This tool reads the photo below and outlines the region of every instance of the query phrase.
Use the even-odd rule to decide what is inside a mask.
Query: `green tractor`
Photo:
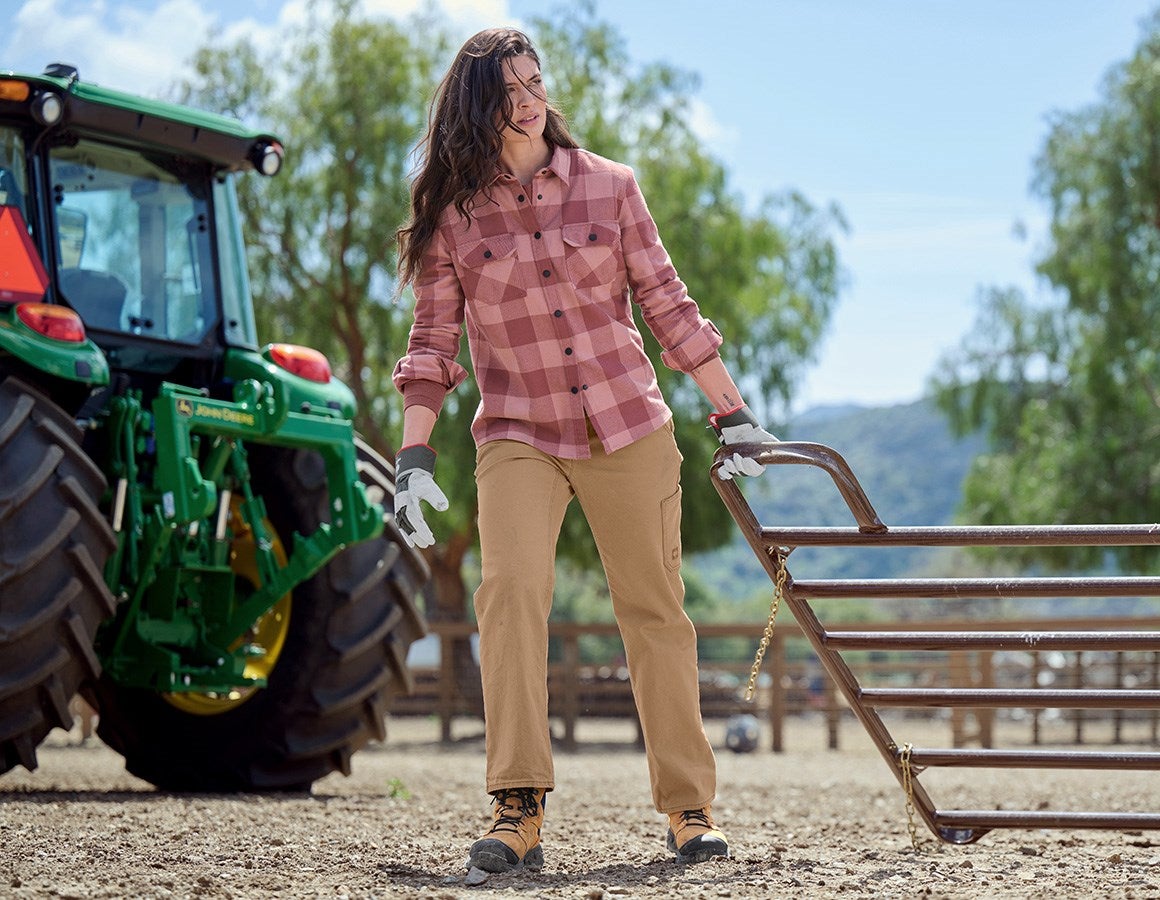
[[[79,692],[98,710],[100,738],[124,756],[129,771],[163,789],[205,791],[302,790],[334,770],[349,773],[352,753],[383,737],[391,693],[409,688],[407,649],[427,628],[415,602],[430,573],[383,510],[393,492],[393,469],[354,433],[354,393],[332,376],[327,358],[311,348],[257,342],[234,177],[251,169],[270,177],[281,168],[283,147],[274,136],[249,130],[231,119],[82,83],[72,67],[55,64],[36,77],[0,72],[0,771],[36,765],[36,748],[52,728],[71,726],[70,700]]]

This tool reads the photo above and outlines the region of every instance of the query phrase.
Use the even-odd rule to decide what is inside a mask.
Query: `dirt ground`
[[[786,753],[734,754],[724,748],[724,722],[707,723],[719,759],[719,795],[714,814],[730,838],[734,857],[686,867],[673,862],[664,849],[665,822],[650,806],[644,757],[632,747],[633,730],[622,722],[581,722],[579,753],[557,753],[557,789],[550,797],[544,835],[546,866],[541,873],[494,875],[478,886],[465,884],[465,849],[488,825],[479,724],[458,721],[453,746],[440,746],[436,721],[402,719],[389,722],[389,739],[356,755],[352,777],[330,776],[308,795],[272,796],[167,795],[125,773],[121,758],[94,740],[79,746],[79,733],[54,732],[40,751],[40,767],[31,774],[20,768],[0,778],[0,897],[409,898],[677,898],[864,897],[1160,898],[1160,832],[994,831],[968,847],[941,844],[918,822],[918,852],[912,846],[902,790],[855,721],[843,727],[840,751],[827,751],[821,722],[793,722],[786,730]],[[941,807],[1160,810],[1158,774],[959,770],[924,774],[921,781]],[[949,726],[902,723],[894,735],[917,745],[947,746]]]

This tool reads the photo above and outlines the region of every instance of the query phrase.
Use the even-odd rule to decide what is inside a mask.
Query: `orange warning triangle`
[[[18,206],[0,206],[0,302],[37,302],[43,298],[48,284],[48,278],[39,254],[29,235],[24,218]]]

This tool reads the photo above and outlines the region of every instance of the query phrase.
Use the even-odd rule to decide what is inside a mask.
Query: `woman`
[[[491,28],[464,44],[437,91],[419,170],[412,186],[412,218],[399,232],[401,285],[411,284],[417,301],[407,354],[397,363],[393,381],[404,397],[403,447],[397,457],[396,517],[407,538],[421,548],[434,542],[419,501],[444,511],[448,502],[433,480],[435,451],[426,445],[445,396],[467,376],[455,359],[464,323],[482,400],[471,429],[476,445],[482,581],[475,595],[486,724],[486,791],[494,796],[494,825],[471,847],[469,865],[494,872],[544,863],[540,837],[546,794],[555,787],[547,707],[547,622],[552,598],[555,548],[566,506],[575,495],[595,536],[624,644],[645,742],[654,806],[669,817],[668,847],[686,862],[728,855],[728,843],[711,818],[716,763],[700,719],[695,633],[682,605],[679,461],[671,419],[632,317],[629,295],[662,345],[665,364],[690,374],[716,410],[710,418],[724,444],[776,439],[758,427],[719,357],[720,333],[698,310],[670,262],[630,169],[577,148],[561,114],[546,102],[538,56],[524,33]],[[761,472],[761,466],[736,454],[720,469],[723,477]]]

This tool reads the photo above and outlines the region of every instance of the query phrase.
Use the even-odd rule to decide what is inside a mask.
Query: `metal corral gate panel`
[[[845,460],[831,448],[816,443],[786,442],[733,446],[719,450],[712,471],[719,494],[812,645],[813,650],[897,778],[912,805],[936,836],[951,843],[971,843],[995,828],[1033,828],[1160,829],[1160,813],[937,808],[919,779],[924,769],[946,767],[1160,770],[1160,753],[1038,749],[1031,750],[923,748],[897,742],[877,711],[883,708],[1064,709],[1156,710],[1160,705],[1160,690],[1127,688],[863,687],[843,654],[854,650],[947,651],[978,650],[1160,652],[1160,631],[917,631],[891,630],[827,631],[810,601],[835,598],[949,598],[1160,597],[1160,577],[973,578],[870,579],[796,581],[788,573],[785,560],[794,549],[807,546],[1119,546],[1160,544],[1160,525],[1051,525],[888,527],[880,519]],[[722,458],[737,451],[768,466],[793,464],[817,467],[829,474],[853,516],[856,527],[771,527],[760,524],[735,481],[715,477]]]

